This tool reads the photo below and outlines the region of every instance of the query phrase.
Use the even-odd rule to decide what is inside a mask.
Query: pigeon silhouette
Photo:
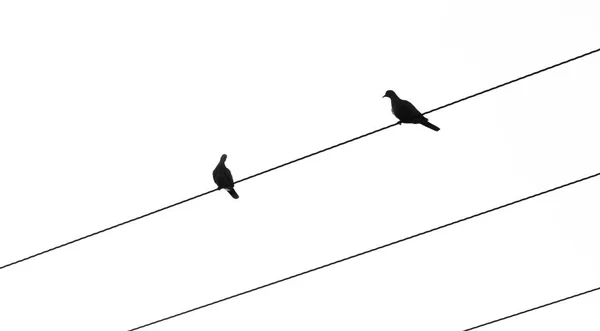
[[[400,99],[393,90],[387,90],[383,98],[387,97],[390,98],[392,107],[392,113],[400,120],[399,124],[404,123],[410,123],[421,124],[435,131],[439,131],[441,129],[434,125],[417,110],[415,106],[410,103],[409,101]]]
[[[224,189],[235,199],[240,198],[234,189],[234,181],[231,172],[225,165],[225,160],[227,159],[227,155],[223,154],[220,159],[220,161],[216,167],[213,171],[213,178],[219,189]]]

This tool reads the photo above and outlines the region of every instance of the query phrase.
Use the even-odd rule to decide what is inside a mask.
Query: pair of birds
[[[407,123],[421,124],[435,131],[439,131],[440,128],[431,123],[409,101],[400,99],[393,90],[387,90],[383,98],[387,97],[390,98],[392,107],[392,112],[399,120],[398,124]],[[238,199],[239,196],[234,189],[234,181],[230,170],[225,165],[225,160],[227,159],[227,155],[223,154],[218,165],[213,172],[213,178],[219,189],[225,189],[234,199]]]

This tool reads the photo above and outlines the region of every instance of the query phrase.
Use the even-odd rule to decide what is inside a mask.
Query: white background
[[[599,47],[598,1],[301,1],[6,1],[0,3],[0,265],[5,264],[214,188],[211,173],[223,152],[236,180],[394,122],[385,90],[392,89],[424,111]],[[414,125],[396,127],[237,185],[238,201],[221,191],[0,271],[0,330],[125,330],[378,246],[600,171],[599,120],[600,53],[427,116],[441,131]],[[600,285],[600,177],[275,286],[152,326],[144,330],[460,330]],[[486,327],[490,330],[600,330],[600,293],[595,293]]]

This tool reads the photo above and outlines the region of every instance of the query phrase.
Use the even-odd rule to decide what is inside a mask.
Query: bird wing
[[[226,167],[224,167],[224,174],[227,181],[227,186],[233,187],[232,186],[234,185],[234,181],[230,170]]]
[[[407,113],[412,117],[415,118],[421,117],[422,115],[414,105],[408,101],[405,100]]]
[[[231,187],[233,184],[233,180],[231,174],[231,172],[223,165],[219,164],[214,170],[213,173],[213,178],[218,187],[221,188]]]
[[[220,182],[219,175],[219,166],[215,167],[215,168],[212,173],[214,182],[218,185],[219,185],[219,180]]]

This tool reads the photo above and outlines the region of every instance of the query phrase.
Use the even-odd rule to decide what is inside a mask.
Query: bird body
[[[222,154],[220,161],[216,167],[213,171],[213,178],[219,189],[224,189],[235,199],[240,198],[234,189],[234,181],[230,170],[225,166],[225,161],[228,155]]]
[[[390,98],[392,107],[392,113],[399,119],[400,123],[408,123],[421,124],[435,131],[440,131],[439,127],[434,125],[418,111],[414,105],[407,100],[403,100],[398,97],[394,91],[388,90],[384,96]]]

